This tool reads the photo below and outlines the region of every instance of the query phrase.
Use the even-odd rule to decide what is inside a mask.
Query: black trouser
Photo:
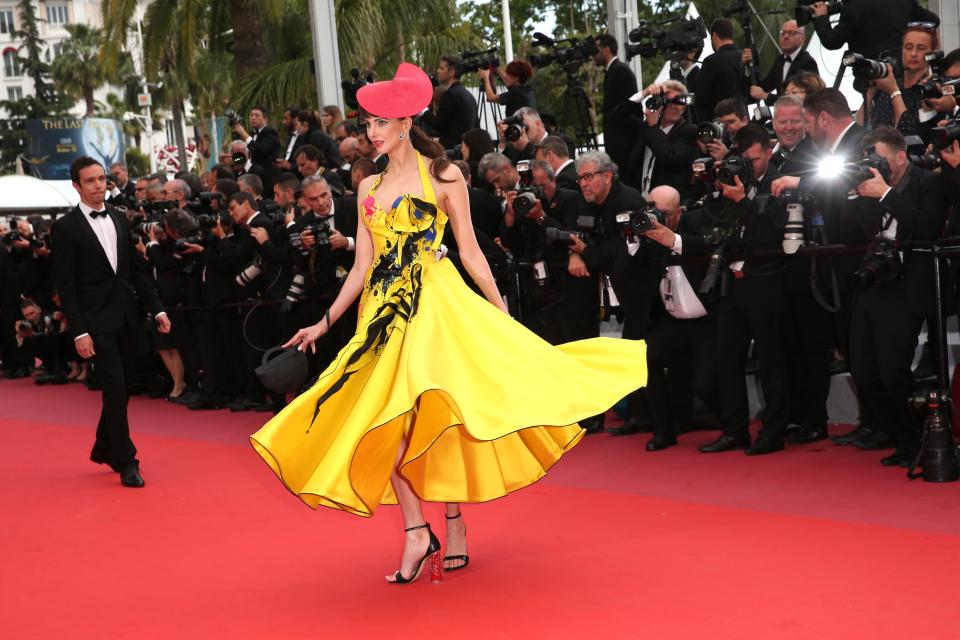
[[[911,369],[924,316],[921,311],[912,307],[900,283],[890,286],[876,285],[858,294],[853,306],[850,348],[850,368],[861,402],[862,420],[896,439],[901,446],[913,435],[910,426],[912,418],[908,403],[913,381]]]
[[[778,300],[763,300],[760,289],[741,279],[730,278],[730,295],[717,304],[717,369],[720,398],[720,414],[725,434],[737,437],[748,437],[749,409],[745,376],[745,367],[751,335],[755,343],[759,359],[759,371],[765,403],[762,436],[775,440],[781,439],[788,423],[789,408],[787,367],[784,349],[783,312]],[[777,289],[766,288],[775,297]]]
[[[647,335],[648,398],[655,436],[666,437],[674,436],[681,430],[689,426],[693,405],[694,394],[710,407],[718,407],[716,367],[717,357],[715,319],[710,315],[695,319],[677,319],[669,315],[652,326]]]
[[[136,449],[130,437],[127,410],[130,383],[134,377],[138,335],[136,329],[125,327],[119,331],[92,335],[94,350],[93,362],[102,392],[102,408],[91,456],[97,459],[108,461],[115,470],[121,471],[125,465],[135,459]]]
[[[278,394],[269,394],[255,373],[255,369],[261,365],[264,351],[277,346],[280,341],[279,328],[275,304],[266,303],[255,308],[249,309],[243,309],[241,320],[241,349],[246,382],[245,386],[247,398],[254,401],[262,402],[269,396],[276,402],[280,401]]]
[[[828,418],[826,406],[830,388],[830,376],[829,369],[833,339],[833,316],[816,302],[811,292],[810,259],[795,258],[786,262],[786,289],[784,323],[785,349],[789,374],[790,422],[813,428],[825,428]]]
[[[243,364],[240,354],[240,316],[236,308],[222,309],[211,307],[203,309],[199,331],[200,339],[200,350],[203,372],[201,401],[212,403],[219,403],[236,396],[242,396],[244,392],[245,377],[241,375]]]

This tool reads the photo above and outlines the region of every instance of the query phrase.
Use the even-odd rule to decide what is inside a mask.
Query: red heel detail
[[[438,552],[432,555],[430,559],[430,577],[432,583],[440,583],[443,581],[444,575],[443,563],[441,558],[441,554]]]

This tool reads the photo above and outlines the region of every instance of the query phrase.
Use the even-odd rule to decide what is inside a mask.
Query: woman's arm
[[[487,101],[494,103],[500,103],[499,96],[494,92],[490,80],[490,68],[486,69],[479,69],[477,72],[482,79],[484,84],[484,89]]]
[[[345,313],[363,289],[365,276],[373,260],[373,249],[371,236],[363,221],[363,200],[358,198],[358,221],[355,242],[355,256],[354,263],[338,295],[328,311],[328,315],[315,324],[300,330],[283,347],[299,344],[299,350],[304,351],[309,347],[315,352],[314,342],[328,331],[331,325]],[[358,193],[366,193],[376,176],[370,176],[361,182]]]
[[[463,176],[455,166],[450,166],[443,172],[442,177],[452,182],[440,183],[445,202],[444,209],[447,213],[455,236],[462,264],[489,302],[507,314],[507,309],[497,288],[488,263],[480,249],[474,232],[470,213],[468,192]]]

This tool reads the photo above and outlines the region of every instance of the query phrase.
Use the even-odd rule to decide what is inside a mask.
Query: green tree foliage
[[[92,117],[95,111],[94,91],[106,83],[107,77],[99,62],[99,53],[102,42],[102,31],[83,24],[68,24],[65,28],[71,36],[62,43],[61,53],[51,65],[52,78],[58,88],[75,99],[83,100],[85,104],[85,116]]]

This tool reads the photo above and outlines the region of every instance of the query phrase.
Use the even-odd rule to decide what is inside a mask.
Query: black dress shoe
[[[912,463],[915,453],[911,454],[910,452],[898,449],[890,455],[881,459],[880,462],[882,466],[892,466],[909,467],[910,463]]]
[[[225,405],[231,412],[238,412],[250,410],[258,403],[256,403],[246,398],[239,398]]]
[[[750,456],[767,454],[783,450],[785,446],[783,438],[767,438],[760,436],[753,445],[749,447],[745,450],[745,454]]]
[[[869,426],[861,425],[851,431],[841,435],[831,436],[830,440],[834,443],[841,446],[850,445],[856,440],[862,436],[865,436],[872,433],[872,430]]]
[[[219,410],[224,408],[223,404],[219,402],[207,400],[201,400],[188,405],[187,406],[189,410]]]
[[[852,440],[850,444],[862,450],[879,450],[893,448],[895,445],[893,438],[882,432],[876,431],[871,431],[866,434],[860,434],[856,439]]]
[[[677,445],[677,438],[669,436],[656,435],[646,443],[645,447],[647,451],[658,451]]]
[[[613,428],[607,430],[610,435],[615,436],[622,436],[635,434],[644,431],[649,431],[649,427],[644,424],[637,418],[630,418],[621,425],[621,426]]]
[[[800,429],[795,430],[787,433],[785,440],[787,444],[806,444],[826,439],[828,435],[826,427],[822,426],[816,427],[805,426]]]
[[[698,450],[703,453],[711,453],[724,452],[733,450],[746,448],[750,446],[750,441],[749,436],[734,436],[725,434],[711,443],[698,446]]]
[[[603,432],[604,430],[605,417],[601,414],[600,416],[596,416],[580,421],[580,425],[588,435],[595,433]]]
[[[110,466],[112,470],[119,473],[123,471],[123,467],[118,467],[113,464],[106,455],[104,455],[97,453],[91,453],[90,458],[94,463],[101,464],[106,464]]]
[[[121,482],[124,487],[141,488],[145,486],[145,483],[139,471],[139,463],[135,461],[127,463],[127,464],[121,473]]]

